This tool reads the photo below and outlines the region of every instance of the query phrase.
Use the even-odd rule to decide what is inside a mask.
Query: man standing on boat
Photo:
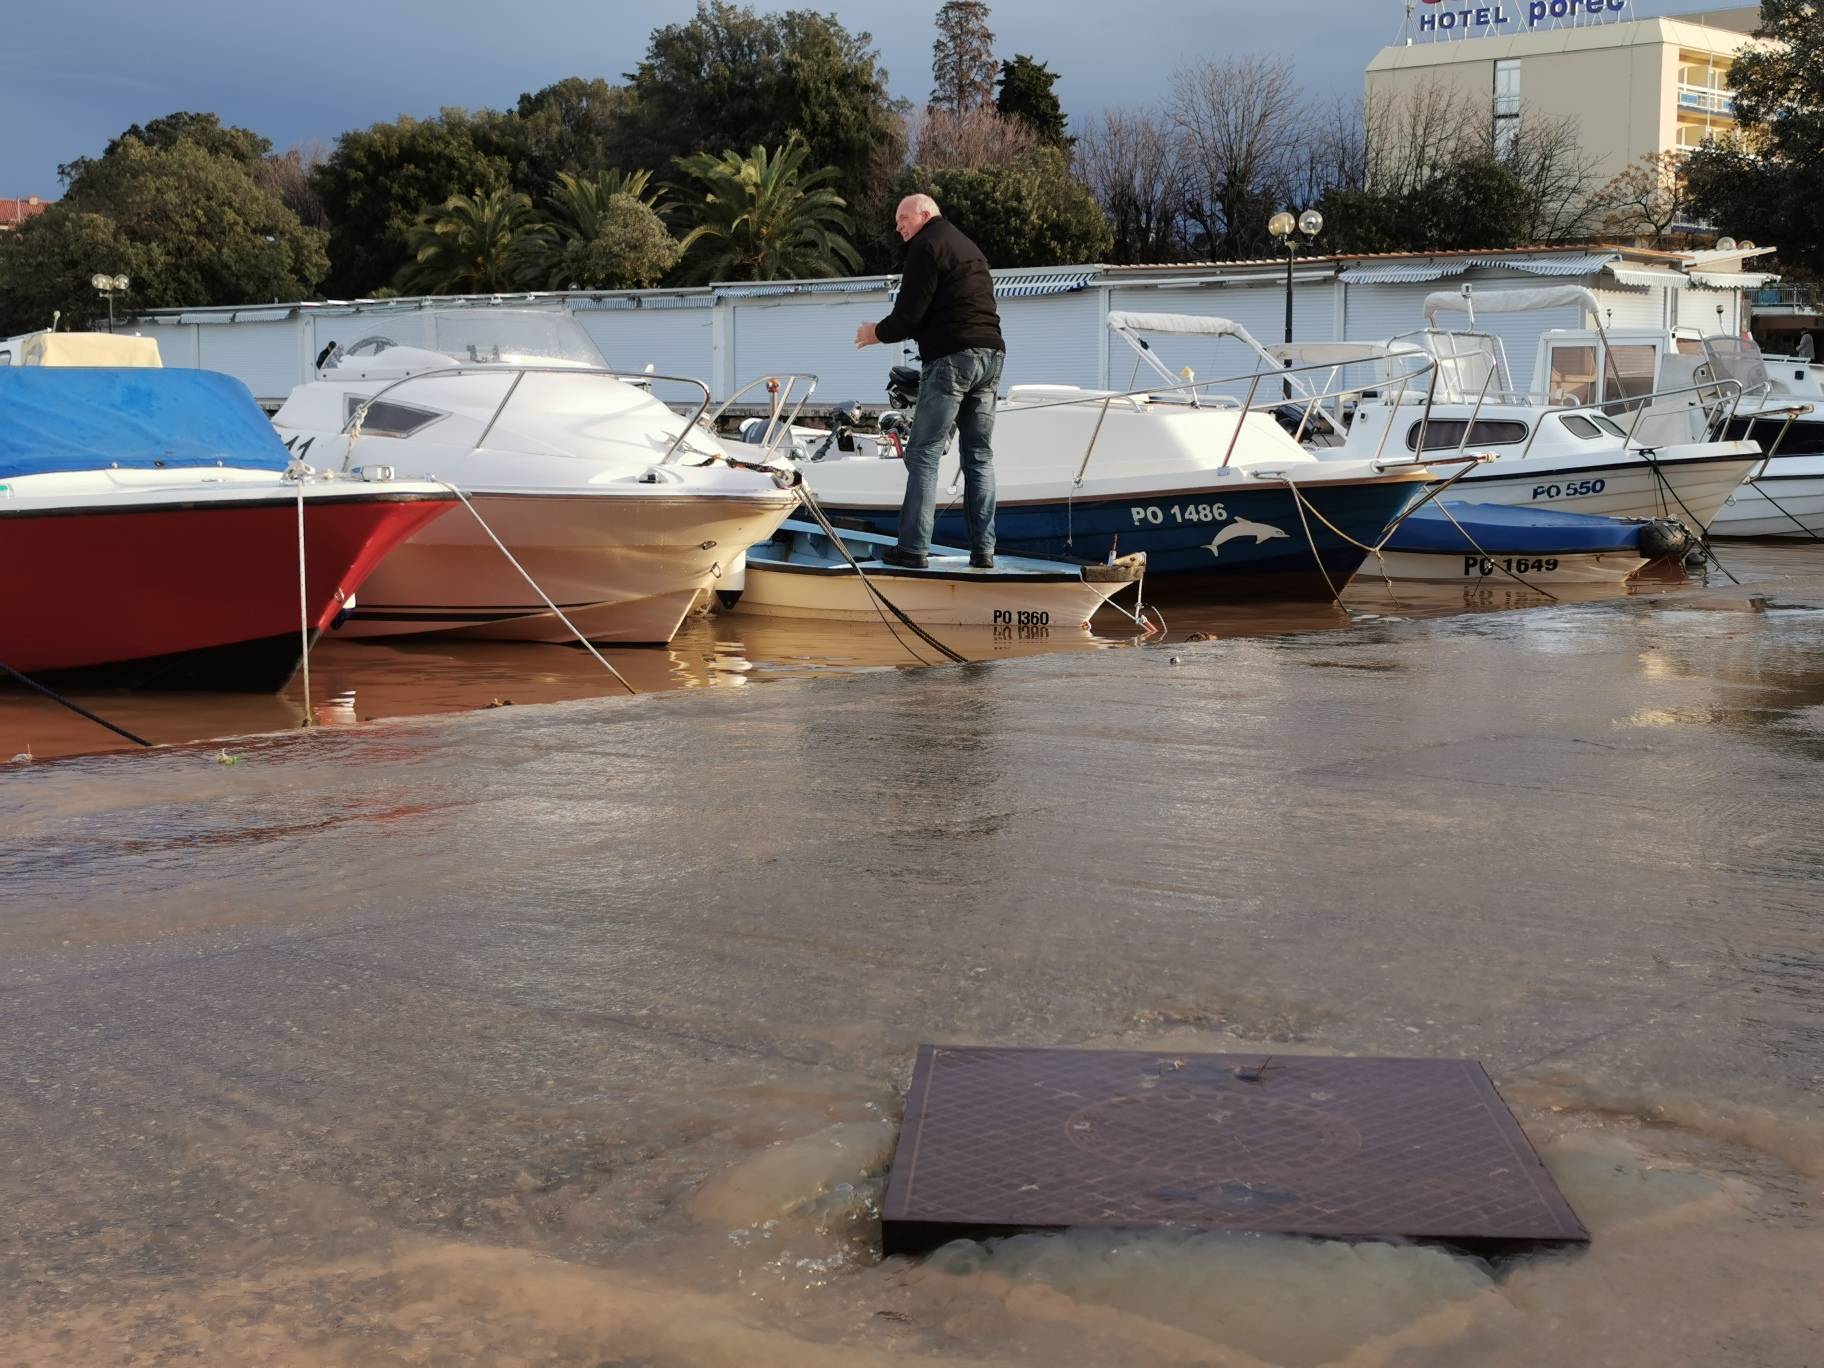
[[[856,347],[915,339],[923,369],[913,423],[904,456],[907,484],[898,522],[898,545],[883,549],[880,559],[891,565],[921,569],[926,563],[934,525],[939,467],[953,432],[959,435],[965,511],[973,568],[993,568],[995,540],[995,490],[991,448],[996,396],[1006,354],[987,261],[978,246],[945,219],[931,196],[917,193],[900,201],[895,218],[897,232],[908,245],[896,306],[885,319],[858,327]]]

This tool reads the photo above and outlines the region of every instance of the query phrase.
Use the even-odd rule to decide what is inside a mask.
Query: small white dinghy
[[[1060,561],[997,555],[994,569],[971,569],[966,550],[933,546],[926,569],[903,568],[872,559],[895,538],[838,528],[848,555],[815,523],[788,520],[770,541],[749,548],[743,564],[724,576],[717,593],[725,609],[767,616],[879,622],[889,613],[876,596],[875,589],[912,622],[922,626],[1039,627],[1083,627],[1114,594],[1143,578],[1146,560],[1143,552],[1126,555],[1106,564],[1079,565]]]

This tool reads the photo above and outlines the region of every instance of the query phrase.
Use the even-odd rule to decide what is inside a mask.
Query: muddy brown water
[[[303,726],[340,727],[378,720],[624,694],[623,688],[580,648],[560,645],[401,639],[393,642],[324,641],[312,652],[308,709],[302,672],[278,695],[254,695],[68,690],[68,698],[154,744],[183,744],[274,732]],[[604,650],[604,657],[641,693],[704,687],[740,687],[780,679],[910,667],[939,661],[939,654],[906,632],[869,624],[827,623],[736,614],[692,617],[668,648]],[[1196,634],[1219,639],[1338,629],[1388,616],[1434,617],[1537,607],[1554,601],[1508,579],[1469,586],[1388,584],[1363,576],[1346,593],[1347,612],[1331,604],[1242,604],[1227,606],[1174,602],[1162,604],[1168,643]],[[20,755],[37,759],[135,748],[132,743],[23,688],[0,685],[0,765]],[[1034,628],[933,630],[933,636],[971,660],[999,660],[1054,652],[1121,648],[1152,640],[1112,610],[1103,610],[1093,630]],[[1705,583],[1678,576],[1623,586],[1574,586],[1553,591],[1569,603],[1686,590]],[[1783,547],[1760,552],[1779,562]]]
[[[583,697],[515,707],[407,717],[235,741],[91,755],[0,770],[0,1363],[693,1365],[946,1364],[1787,1365],[1816,1362],[1824,1316],[1824,558],[1773,547],[1750,576],[1760,603],[1725,587],[1428,617],[1410,602],[1330,632],[1237,629],[1206,642],[1082,648],[931,670],[703,648],[698,653],[788,675],[762,687],[678,688],[644,698]],[[924,1259],[878,1258],[877,1206],[918,1042],[1480,1058],[1595,1238],[1589,1251],[1489,1265],[1432,1247],[1109,1231],[954,1245]],[[400,706],[423,714],[420,677]]]

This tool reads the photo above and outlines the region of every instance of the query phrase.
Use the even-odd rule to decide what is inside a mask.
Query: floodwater
[[[625,694],[627,689],[578,646],[402,639],[392,642],[323,641],[311,654],[308,706],[302,672],[278,696],[68,690],[71,700],[156,745],[231,739],[304,727],[338,727],[386,719]],[[605,649],[601,654],[641,694],[685,688],[743,686],[780,679],[909,667],[941,661],[941,654],[902,628],[735,615],[693,616],[666,649]],[[1508,579],[1471,586],[1394,584],[1364,575],[1346,592],[1346,611],[1333,604],[1162,604],[1165,633],[1150,640],[1182,641],[1191,636],[1225,639],[1343,628],[1389,616],[1426,617],[1538,607],[1555,600]],[[0,685],[0,763],[135,748],[133,743],[23,688]],[[932,629],[936,639],[970,660],[996,660],[1054,652],[1122,648],[1149,640],[1136,625],[1109,608],[1090,631],[1058,628]],[[1552,592],[1566,602],[1688,591],[1693,584],[1675,572],[1673,578],[1616,586],[1569,586]],[[1780,572],[1795,548],[1752,548],[1749,573]]]
[[[583,1365],[1166,1364],[1278,1365],[1815,1364],[1824,1322],[1824,558],[1774,548],[1746,591],[1720,587],[1439,617],[1389,611],[1338,630],[1047,653],[980,666],[789,673],[764,688],[702,688],[519,707],[539,695],[510,673],[516,706],[203,745],[0,767],[0,1363]],[[881,1261],[876,1210],[919,1042],[1480,1058],[1594,1237],[1588,1251],[1487,1264],[1432,1247],[1166,1234],[1030,1236]]]

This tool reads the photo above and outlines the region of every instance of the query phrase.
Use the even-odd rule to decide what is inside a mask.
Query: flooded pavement
[[[341,727],[379,720],[594,697],[623,697],[626,689],[579,647],[406,638],[395,642],[325,641],[312,651],[308,705],[302,673],[278,696],[70,690],[71,700],[154,744],[221,741],[304,726]],[[668,648],[605,648],[602,655],[641,694],[685,688],[741,686],[785,679],[937,664],[940,654],[905,631],[870,624],[828,623],[738,615],[693,616]],[[1567,586],[1546,595],[1499,577],[1471,586],[1394,583],[1363,575],[1345,593],[1346,610],[1331,604],[1243,603],[1219,606],[1168,601],[1161,607],[1168,640],[1227,639],[1345,628],[1391,616],[1422,618],[1531,609],[1553,603],[1701,592],[1707,585],[1674,575],[1622,585]],[[0,764],[22,755],[37,759],[137,748],[135,744],[23,688],[0,684]],[[1148,638],[1111,608],[1100,615],[1093,631],[1059,628],[945,629],[932,633],[967,659],[987,661],[1056,652],[1125,648]],[[1808,572],[1815,561],[1812,546],[1773,545],[1729,548],[1727,562],[1735,573],[1757,583]],[[1708,580],[1722,586],[1729,581],[1712,571]]]
[[[900,1362],[1268,1365],[1795,1364],[1816,1361],[1824,1313],[1824,565],[1778,547],[1752,585],[1435,618],[1391,610],[1335,631],[1050,654],[932,670],[885,669],[289,733],[236,744],[87,757],[0,770],[0,1205],[0,1363],[847,1365]],[[951,1246],[923,1260],[879,1260],[876,1209],[917,1042],[1479,1057],[1595,1238],[1589,1251],[1489,1265],[1429,1247],[1105,1232]]]

